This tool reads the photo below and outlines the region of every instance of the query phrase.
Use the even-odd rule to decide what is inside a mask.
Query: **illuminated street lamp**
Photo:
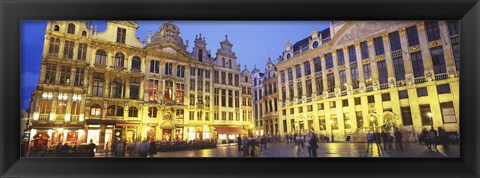
[[[428,114],[427,112],[427,116],[430,118],[431,124],[432,129],[433,127],[433,120],[432,115],[434,115],[430,112]]]

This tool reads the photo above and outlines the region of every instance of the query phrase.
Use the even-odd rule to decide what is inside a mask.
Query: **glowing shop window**
[[[98,145],[99,142],[100,130],[88,130],[87,143],[90,143],[91,138],[94,141],[92,142]]]
[[[225,134],[219,134],[219,139],[222,140],[226,140],[227,139],[227,135]]]
[[[230,139],[228,140],[232,140],[236,139],[237,135],[236,137],[236,134],[229,134],[228,138]]]

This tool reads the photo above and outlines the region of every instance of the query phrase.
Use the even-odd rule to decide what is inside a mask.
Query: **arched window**
[[[111,97],[117,98],[121,98],[122,94],[122,81],[120,79],[116,78],[113,81],[112,85],[111,86]]]
[[[118,53],[115,54],[114,66],[123,67],[124,65],[124,57],[123,53],[118,52]]]
[[[316,40],[312,45],[313,48],[317,48],[318,46],[318,42]]]
[[[95,104],[91,106],[90,109],[90,115],[93,116],[100,116],[101,114],[101,109],[103,109],[99,106],[101,105]]]
[[[107,116],[123,116],[123,107],[115,105],[110,105],[107,109]]]
[[[287,59],[290,59],[291,58],[291,54],[289,52],[287,55]]]
[[[100,49],[96,51],[95,64],[100,64],[105,65],[106,63],[106,61],[107,55],[105,51],[101,49]]]
[[[222,58],[222,66],[225,67],[225,60],[226,59]]]
[[[203,59],[203,51],[201,50],[200,49],[198,55],[198,59],[201,63]]]
[[[140,57],[136,56],[135,55],[132,59],[132,67],[130,68],[137,70],[141,70],[141,61]]]
[[[130,106],[129,111],[128,117],[138,117],[138,109],[135,107],[131,107]]]
[[[232,61],[233,60],[229,59],[229,68],[232,68]]]
[[[86,31],[82,31],[82,37],[87,37],[87,32]]]
[[[54,27],[54,31],[59,31],[59,25],[55,25]]]
[[[71,23],[69,25],[68,23],[67,33],[71,34],[75,34],[75,25]]]

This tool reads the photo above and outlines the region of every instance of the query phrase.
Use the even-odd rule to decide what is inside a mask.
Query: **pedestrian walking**
[[[243,153],[243,157],[248,157],[249,155],[248,141],[249,141],[247,137],[247,136],[244,135],[242,141],[242,147]]]
[[[310,158],[311,156],[312,158],[312,152],[310,143],[311,137],[311,133],[307,133],[309,134],[305,136],[305,142],[307,146],[307,150]]]
[[[442,145],[444,150],[448,150],[449,149],[448,146],[448,135],[445,130],[441,127],[438,127],[438,136],[439,144],[441,144]]]
[[[402,141],[402,137],[403,137],[401,132],[400,132],[398,128],[395,128],[394,137],[395,135],[395,149],[398,150],[403,150]]]
[[[90,139],[90,143],[88,147],[89,149],[89,155],[90,157],[94,157],[95,156],[95,152],[96,146],[93,142],[93,139]]]
[[[152,158],[157,154],[157,147],[155,141],[152,139],[151,139],[149,147],[149,152],[148,150],[149,154],[149,157]]]
[[[267,137],[264,135],[261,137],[260,138],[260,151],[263,151],[263,148],[266,148]]]
[[[105,145],[105,157],[109,157],[108,156],[110,149],[110,143],[108,140],[107,143]]]
[[[382,130],[382,131],[381,135],[382,133],[383,148],[385,150],[389,149],[388,148],[388,145],[390,137],[388,133],[384,130]]]
[[[248,138],[249,151],[249,155],[250,157],[254,157],[258,156],[256,154],[255,146],[258,144],[256,139],[252,136],[254,135],[250,135],[250,138]]]
[[[288,134],[286,134],[285,137],[286,143],[289,144],[290,139]]]
[[[318,140],[318,138],[315,133],[311,133],[311,136],[309,140],[309,143],[311,151],[311,156],[312,158],[316,158],[317,156]]]
[[[139,152],[139,156],[142,157],[147,157],[148,155],[149,148],[149,144],[148,144],[147,140],[143,140],[141,144],[140,145]]]
[[[431,129],[428,134],[430,145],[431,143],[431,149],[437,151],[438,151],[437,146],[436,140],[437,138],[437,132],[432,126]]]
[[[367,145],[366,153],[370,152],[368,151],[373,152],[371,151],[373,146],[374,140],[374,134],[370,132],[371,133],[367,133],[366,135]]]
[[[237,138],[237,147],[238,151],[241,151],[242,147],[242,140],[240,134]]]

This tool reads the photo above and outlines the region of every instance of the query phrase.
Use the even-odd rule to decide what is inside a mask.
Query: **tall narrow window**
[[[184,103],[184,84],[182,83],[176,83],[176,87],[175,98],[177,103]]]
[[[60,39],[56,38],[50,38],[49,51],[49,55],[51,55],[58,56],[60,43]]]
[[[361,51],[361,55],[362,59],[364,59],[369,58],[368,45],[369,44],[365,41],[363,42],[361,42],[360,45]]]
[[[233,107],[233,90],[228,90],[228,107]]]
[[[399,32],[398,31],[394,31],[396,32],[389,33],[389,38],[390,42],[391,50],[392,51],[400,50],[401,48],[401,43],[399,35]]]
[[[111,97],[116,98],[121,98],[122,94],[122,90],[123,86],[122,85],[122,81],[120,79],[116,78],[115,78],[112,83],[111,86]]]
[[[71,68],[72,67],[66,66],[61,66],[61,67],[60,84],[63,85],[68,85],[70,84]]]
[[[178,66],[177,67],[177,77],[182,77],[183,79],[184,75],[185,67],[180,65]]]
[[[131,107],[130,106],[129,111],[128,117],[138,117],[138,109],[135,107]]]
[[[232,60],[230,58],[228,63],[229,65],[230,70],[232,67]]]
[[[75,34],[75,25],[71,23],[69,23],[67,29],[67,33],[71,34]]]
[[[416,26],[411,26],[413,27],[409,27],[405,30],[407,31],[408,42],[409,46],[414,46],[419,44],[418,32]]]
[[[325,56],[326,65],[326,69],[334,68],[333,67],[333,58],[331,53],[327,54]]]
[[[438,21],[427,21],[429,22],[425,22],[425,27],[427,35],[428,42],[429,41],[433,41],[437,40],[441,38],[440,34],[440,30],[438,25]]]
[[[374,38],[375,54],[375,55],[379,56],[378,55],[384,54],[384,50],[383,39],[382,37],[376,37],[378,38]]]
[[[412,67],[413,69],[414,77],[424,77],[424,67],[423,63],[422,56],[421,52],[413,52],[415,53],[411,53]]]
[[[288,68],[288,80],[291,81],[293,80],[293,72],[292,68]]]
[[[346,90],[346,85],[344,84],[347,84],[346,75],[346,70],[341,70],[340,72],[339,70],[340,82],[341,86],[341,90]]]
[[[125,43],[126,35],[126,29],[121,28],[117,28],[117,35],[116,42],[121,43]]]
[[[136,56],[135,55],[132,59],[132,64],[131,69],[134,70],[140,71],[141,69],[141,61],[140,57]]]
[[[157,101],[158,97],[158,86],[159,82],[158,80],[150,79],[149,82],[149,92],[148,101]]]
[[[393,58],[394,68],[396,81],[406,80],[405,79],[405,71],[403,59],[400,55],[400,57]]]
[[[349,59],[350,62],[354,62],[358,60],[357,59],[355,47],[356,46],[352,45],[348,47]]]
[[[323,82],[322,77],[317,77],[316,80],[316,90],[317,88],[316,94],[318,95],[322,95],[323,93]]]
[[[46,64],[45,80],[43,81],[46,83],[55,83],[56,73],[56,65],[54,64]]]
[[[433,125],[433,122],[432,117],[429,116],[429,113],[431,113],[430,106],[430,105],[426,104],[428,105],[420,105],[420,112],[421,116],[422,126],[426,126]]]
[[[221,98],[221,106],[226,107],[226,90],[224,89],[220,90],[222,91],[221,94],[222,95]]]
[[[296,68],[296,77],[297,79],[301,78],[302,74],[300,65],[297,65]]]
[[[140,78],[130,78],[130,99],[139,99],[140,82]]]
[[[172,73],[172,63],[166,63],[165,66],[165,75],[170,75],[171,77]]]
[[[377,62],[379,78],[381,84],[388,83],[388,74],[387,70],[386,61],[385,60]]]
[[[87,44],[81,43],[79,43],[77,58],[78,60],[82,60],[84,61],[86,60],[87,50]]]
[[[204,51],[200,50],[198,52],[198,59],[201,63],[203,60],[203,52]]]
[[[92,95],[95,96],[103,96],[104,86],[104,74],[102,73],[94,73],[93,76],[93,80]]]
[[[74,86],[83,86],[84,76],[84,68],[78,68],[77,66],[75,73],[75,77]]]
[[[342,49],[340,49],[336,51],[337,55],[338,66],[344,65],[345,63],[344,57],[344,53]]]
[[[314,64],[315,72],[320,72],[322,70],[321,63],[321,59],[319,58],[315,58],[314,60]]]
[[[213,77],[214,83],[219,83],[219,71],[214,71],[214,73]]]
[[[401,111],[402,121],[403,125],[408,126],[413,125],[413,122],[411,113],[410,106],[405,106],[407,107],[401,107]]]
[[[159,72],[159,61],[155,60],[151,60],[150,65],[150,71],[151,73],[155,73],[158,74]]]
[[[237,74],[235,74],[235,80],[234,78],[235,82],[234,81],[235,85],[235,86],[239,86],[239,75]]]
[[[74,42],[72,41],[67,41],[66,39],[64,49],[64,58],[71,59],[73,58]]]
[[[366,80],[371,79],[371,65],[369,64],[364,64],[363,67],[364,73],[364,77]]]
[[[148,116],[151,118],[156,118],[157,116],[157,110],[159,110],[155,107],[149,107],[148,110]]]
[[[297,85],[297,95],[298,93],[297,97],[299,100],[302,99],[303,91],[302,92],[303,87],[302,86],[302,82],[298,82]]]
[[[435,75],[436,74],[445,73],[447,72],[446,67],[443,50],[441,46],[439,47],[433,48],[430,50],[431,54],[433,67]]]
[[[306,61],[304,64],[304,67],[305,75],[310,75],[311,73],[310,61]]]
[[[306,80],[306,86],[305,84],[306,88],[306,96],[308,97],[312,97],[312,81],[310,80]]]
[[[290,83],[289,88],[289,93],[290,97],[289,95],[289,100],[292,101],[294,100],[294,90],[293,86],[294,88],[293,83]]]
[[[359,81],[358,68],[357,66],[353,66],[351,69],[352,85],[353,89],[355,89],[359,88]]]
[[[105,65],[106,63],[106,59],[107,55],[105,51],[100,49],[96,51],[95,62],[95,64],[100,64]]]
[[[335,90],[334,91],[335,87],[335,82],[334,75],[332,74],[328,74],[327,76],[327,80],[328,92],[334,92]]]
[[[116,53],[115,56],[114,62],[114,66],[120,67],[124,67],[124,57],[123,53]]]
[[[233,85],[233,74],[232,73],[228,73],[228,85]]]

